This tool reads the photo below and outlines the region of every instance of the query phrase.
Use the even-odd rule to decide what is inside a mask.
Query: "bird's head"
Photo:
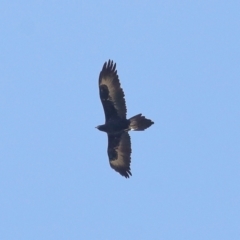
[[[96,127],[97,129],[101,131],[105,131],[106,128],[105,125],[100,125]]]

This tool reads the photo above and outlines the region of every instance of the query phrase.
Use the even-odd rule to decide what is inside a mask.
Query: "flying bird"
[[[107,151],[109,159],[110,165],[113,169],[128,179],[132,175],[130,167],[131,159],[131,141],[129,136],[128,131],[132,130],[137,131],[142,131],[151,126],[154,122],[146,118],[140,114],[136,115],[129,119],[126,118],[127,109],[123,91],[121,87],[119,79],[116,68],[116,64],[109,60],[108,62],[105,62],[99,76],[99,89],[100,97],[103,107],[105,115],[105,124],[97,126],[98,129],[107,133],[108,137],[108,146]]]

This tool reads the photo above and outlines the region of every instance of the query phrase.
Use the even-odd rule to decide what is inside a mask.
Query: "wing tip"
[[[106,70],[104,71],[109,70],[113,72],[116,73],[116,63],[113,62],[113,60],[110,60],[110,59],[104,63],[102,70],[102,71]]]
[[[120,174],[126,178],[130,178],[132,175],[130,168],[129,169],[120,171],[118,171],[119,173]]]
[[[124,173],[120,173],[122,176],[126,178],[130,178],[132,175],[131,171],[130,170],[126,170]]]

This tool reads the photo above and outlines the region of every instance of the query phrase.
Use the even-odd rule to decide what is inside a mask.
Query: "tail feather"
[[[135,116],[134,116],[128,120],[130,121],[129,130],[140,131],[142,131],[149,127],[153,124],[155,123],[149,119],[148,119],[141,115],[143,114],[139,114]]]

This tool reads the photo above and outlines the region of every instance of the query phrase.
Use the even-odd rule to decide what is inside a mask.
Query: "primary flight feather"
[[[130,167],[131,159],[131,144],[130,137],[127,131],[133,130],[138,131],[142,131],[151,126],[154,122],[149,119],[146,119],[141,113],[129,119],[126,118],[126,112],[127,112],[125,99],[124,98],[124,93],[121,87],[116,68],[116,64],[109,60],[108,62],[105,62],[99,76],[99,89],[100,97],[103,107],[105,115],[105,124],[97,127],[100,131],[106,132],[108,136],[108,149],[107,149],[110,165],[114,170],[120,173],[124,177],[128,178],[132,175]]]

